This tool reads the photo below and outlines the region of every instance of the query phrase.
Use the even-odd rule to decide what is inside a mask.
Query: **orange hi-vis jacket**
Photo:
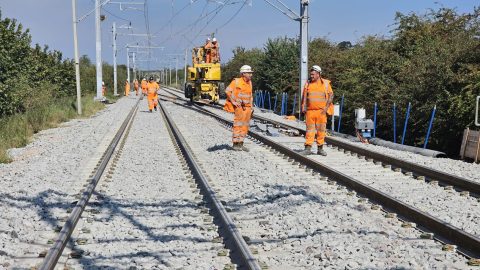
[[[227,97],[227,101],[225,102],[224,109],[229,112],[234,112],[234,107],[232,101],[238,102],[237,103],[242,105],[242,107],[252,107],[253,100],[252,89],[252,84],[250,80],[247,84],[243,78],[235,78],[230,84],[225,91]]]
[[[311,83],[307,82],[304,88],[302,100],[302,111],[311,110],[325,110],[328,103],[333,108],[332,100],[333,98],[333,91],[330,84],[330,81],[325,79],[320,79],[316,81]],[[326,108],[329,110],[330,112],[330,108]]]
[[[147,84],[149,83],[145,80],[142,80],[141,82],[141,86],[142,90],[146,90],[147,88]]]
[[[147,92],[149,97],[152,96],[152,97],[156,95],[157,94],[157,90],[160,88],[158,83],[156,82],[148,82],[147,85]]]

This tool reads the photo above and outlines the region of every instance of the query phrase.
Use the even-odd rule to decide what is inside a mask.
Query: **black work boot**
[[[317,154],[323,156],[327,156],[327,154],[323,148],[323,145],[319,145],[318,147]]]
[[[234,151],[242,151],[242,150],[238,142],[234,142],[232,148]]]
[[[249,150],[245,145],[244,147],[244,142],[240,142],[240,144],[239,142],[240,148],[242,151],[249,152]]]
[[[157,111],[157,106],[154,107],[155,111]]]
[[[305,149],[299,153],[303,155],[308,155],[312,154],[311,148],[313,147],[309,145],[305,145]]]
[[[150,108],[149,112],[152,113],[152,110]]]

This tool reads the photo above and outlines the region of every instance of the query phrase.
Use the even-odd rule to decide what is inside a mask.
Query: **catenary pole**
[[[129,49],[128,47],[126,48],[127,54],[127,80],[130,81],[130,58],[129,53]]]
[[[73,25],[74,47],[74,62],[75,64],[76,82],[77,106],[77,110],[78,116],[82,114],[81,93],[80,79],[79,58],[78,47],[77,32],[77,28],[76,7],[76,0],[72,0],[72,11]]]
[[[116,40],[116,22],[113,22],[112,30],[113,34],[113,66],[114,72],[113,70],[114,80],[114,96],[118,96],[117,77],[117,66],[116,57],[117,53]],[[129,81],[128,81],[129,83],[131,82]]]
[[[303,87],[307,81],[308,63],[308,19],[309,21],[308,14],[308,8],[309,0],[300,0],[300,19],[299,17],[300,25],[300,40],[301,44],[300,51],[300,71],[299,94],[299,98],[303,97]],[[301,117],[301,102],[299,102],[298,112]]]
[[[102,87],[102,68],[101,47],[101,36],[100,15],[100,0],[95,0],[95,21],[96,43],[96,69],[97,89],[96,100],[102,100],[103,98]]]

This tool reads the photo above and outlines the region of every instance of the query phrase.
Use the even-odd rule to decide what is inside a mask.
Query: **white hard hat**
[[[215,38],[214,37],[212,41],[215,42],[218,40]]]
[[[207,41],[210,41],[211,40],[209,36],[207,39]]]
[[[321,70],[320,66],[316,65],[313,65],[310,70],[312,70],[316,71],[321,74],[322,72],[322,68]]]
[[[102,81],[102,85],[105,85],[104,81]]]
[[[240,69],[240,73],[253,73],[253,72],[252,68],[248,65],[243,65]]]

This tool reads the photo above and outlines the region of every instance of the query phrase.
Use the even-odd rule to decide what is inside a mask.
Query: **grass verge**
[[[76,97],[69,97],[61,98],[43,105],[37,106],[24,113],[11,116],[0,119],[0,163],[7,163],[12,161],[7,152],[8,149],[22,147],[28,144],[34,134],[45,129],[56,127],[61,123],[77,117],[89,117],[102,109],[106,106],[99,102],[95,102],[92,95],[87,95],[82,98],[82,103],[83,115],[78,116],[76,112]]]

